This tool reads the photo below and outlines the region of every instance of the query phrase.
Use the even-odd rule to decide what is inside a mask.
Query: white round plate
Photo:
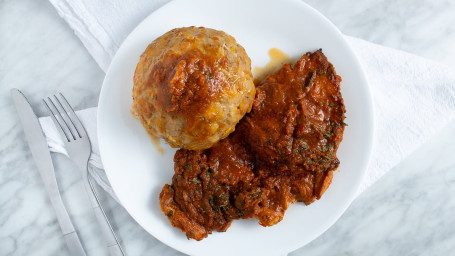
[[[114,58],[106,75],[101,92],[98,111],[98,132],[101,155],[108,179],[120,201],[128,212],[145,230],[164,243],[182,252],[192,255],[278,255],[290,252],[310,242],[330,227],[342,214],[353,200],[365,174],[371,153],[373,137],[373,113],[371,97],[365,74],[354,53],[337,28],[321,14],[299,0],[195,0],[191,1],[175,0],[154,12],[138,25],[123,43]],[[133,76],[138,59],[150,42],[173,28],[193,25],[222,30],[235,37],[246,50],[252,61],[252,66],[262,66],[268,62],[268,49],[275,47],[281,49],[295,59],[307,52],[321,48],[342,78],[341,88],[347,110],[346,127],[343,141],[338,151],[340,162],[339,171],[334,176],[332,184],[321,199],[308,206],[298,203],[291,205],[280,223],[266,228],[259,225],[256,219],[234,221],[231,227],[224,233],[215,232],[207,238],[199,242],[187,239],[184,233],[172,226],[160,209],[159,194],[164,184],[170,183],[173,175],[173,156],[176,151],[163,143],[165,155],[158,153],[139,121],[135,120],[131,114]]]

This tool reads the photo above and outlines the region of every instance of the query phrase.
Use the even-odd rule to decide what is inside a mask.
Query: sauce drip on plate
[[[255,84],[257,84],[265,78],[266,76],[275,72],[280,68],[281,68],[283,64],[288,64],[293,63],[291,59],[286,53],[281,50],[277,48],[271,48],[268,52],[268,54],[270,58],[269,62],[264,66],[263,67],[255,66],[253,70]]]

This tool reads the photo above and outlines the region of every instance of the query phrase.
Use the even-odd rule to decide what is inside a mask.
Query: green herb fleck
[[[191,171],[192,168],[191,167],[189,164],[187,164],[184,166],[185,170],[190,171]]]
[[[333,145],[331,143],[327,143],[326,148],[327,146],[327,149],[331,152],[334,150]]]
[[[195,183],[199,184],[202,182],[199,180],[200,179],[194,178],[191,180]]]
[[[300,153],[302,156],[303,158],[303,154],[302,154],[304,150],[308,149],[308,147],[306,143],[303,144],[303,145],[297,148],[296,153]]]
[[[230,206],[228,205],[224,205],[222,206],[221,207],[221,208],[224,213],[228,213]]]
[[[192,231],[188,232],[190,233],[186,233],[187,238],[189,239],[194,237],[194,232]]]
[[[219,199],[223,202],[223,206],[225,202],[226,204],[229,199],[229,196],[225,194],[221,194],[220,196],[219,194]]]
[[[324,71],[320,68],[318,68],[317,71],[319,75],[324,75],[327,73]]]
[[[342,122],[342,125],[347,126],[348,126],[348,124],[344,122]]]
[[[244,216],[245,215],[241,212],[239,211],[235,213],[240,217]]]
[[[213,206],[214,204],[213,197],[211,194],[209,197],[209,204]]]
[[[171,218],[173,215],[173,211],[169,211],[166,215],[167,215],[167,217]]]
[[[262,193],[260,189],[261,188],[258,188],[250,194],[249,193],[249,197],[253,199],[261,197]]]

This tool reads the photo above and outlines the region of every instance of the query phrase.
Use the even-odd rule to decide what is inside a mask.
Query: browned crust
[[[255,93],[255,89],[251,72],[251,61],[242,46],[238,45],[234,38],[222,31],[200,27],[175,28],[161,36],[152,42],[141,56],[136,68],[134,76],[133,99],[132,112],[141,122],[149,134],[159,138],[163,138],[173,147],[192,149],[205,149],[229,135],[246,112],[250,111]]]

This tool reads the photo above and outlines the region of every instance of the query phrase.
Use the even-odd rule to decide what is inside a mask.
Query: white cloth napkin
[[[432,135],[455,118],[455,72],[446,66],[400,51],[374,44],[358,39],[346,36],[363,65],[367,74],[372,91],[375,113],[375,124],[376,130],[373,154],[367,174],[361,187],[359,193],[363,191],[414,151]],[[100,67],[105,71],[120,44],[137,24],[150,13],[168,1],[164,0],[153,1],[145,0],[130,1],[124,0],[109,1],[95,0],[50,0],[59,13],[73,29]],[[110,194],[115,198],[102,168],[96,134],[96,108],[80,110],[78,114],[88,133],[92,142],[92,155],[90,161],[90,172],[97,182]],[[40,121],[47,138],[51,151],[66,154],[62,142],[50,118],[41,118]]]
[[[115,54],[120,45],[130,32],[146,17],[155,10],[171,0],[113,0],[109,1],[101,0],[49,0],[56,9],[59,14],[70,26],[75,32],[89,52],[101,68],[102,70],[106,72],[111,60]]]
[[[97,121],[96,117],[97,113],[97,108],[90,108],[79,111],[75,111],[83,125],[90,139],[92,148],[92,152],[90,156],[88,168],[90,174],[93,179],[109,194],[118,202],[119,202],[111,187],[104,171],[100,156],[97,135]],[[68,156],[62,140],[57,130],[50,117],[41,117],[39,120],[42,128],[46,137],[47,142],[51,152],[61,153]]]

